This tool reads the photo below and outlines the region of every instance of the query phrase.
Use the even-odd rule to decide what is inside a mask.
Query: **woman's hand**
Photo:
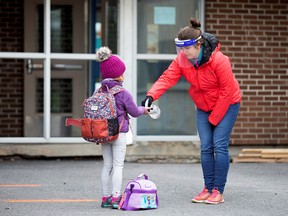
[[[145,107],[146,103],[147,99],[148,101],[148,102],[147,106],[150,107],[151,107],[153,100],[154,99],[150,96],[146,96],[145,98],[141,103],[141,105]]]

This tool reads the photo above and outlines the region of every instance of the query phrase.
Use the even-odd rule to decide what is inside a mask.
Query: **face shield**
[[[201,39],[201,34],[198,38],[194,39],[180,40],[177,38],[175,38],[175,42],[176,48],[177,53],[180,67],[184,67],[185,68],[193,66],[193,64],[194,58],[188,58],[187,55],[184,54],[183,49],[189,49],[190,46],[194,46],[198,41],[199,40]]]

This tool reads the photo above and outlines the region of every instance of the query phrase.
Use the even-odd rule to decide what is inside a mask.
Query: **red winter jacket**
[[[209,55],[206,62],[198,67],[198,68],[191,65],[187,68],[187,63],[190,63],[184,55],[180,53],[173,61],[165,72],[161,75],[148,92],[146,96],[151,96],[155,100],[159,99],[163,93],[164,93],[178,82],[181,76],[184,76],[185,78],[191,85],[189,89],[189,93],[197,108],[206,112],[211,112],[209,116],[209,122],[214,125],[217,125],[222,119],[226,113],[230,105],[238,103],[241,101],[241,94],[239,85],[232,72],[231,64],[229,58],[220,51],[220,43],[217,42],[214,49]]]

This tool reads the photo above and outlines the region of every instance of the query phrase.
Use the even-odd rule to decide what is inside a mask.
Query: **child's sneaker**
[[[117,197],[112,196],[111,204],[111,208],[114,209],[118,209],[119,208],[119,204],[122,198],[122,195],[121,195]]]
[[[102,201],[101,206],[103,208],[110,208],[111,207],[111,203],[112,197],[110,196],[106,196],[108,197],[102,197]]]
[[[205,203],[208,204],[216,204],[223,203],[224,201],[223,195],[216,189],[214,189],[213,188],[212,193],[206,201],[205,199]]]
[[[199,193],[199,194],[192,199],[192,202],[195,203],[202,203],[211,195],[206,187]]]

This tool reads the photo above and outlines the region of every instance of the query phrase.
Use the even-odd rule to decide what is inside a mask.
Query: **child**
[[[133,117],[137,117],[143,114],[148,114],[148,108],[141,106],[138,107],[134,102],[130,93],[126,89],[116,94],[115,96],[119,125],[122,123],[119,136],[117,140],[111,143],[107,143],[101,144],[101,146],[103,157],[103,165],[101,177],[102,185],[102,191],[103,195],[102,200],[101,207],[106,208],[110,207],[117,210],[121,199],[122,173],[123,171],[124,161],[126,153],[126,134],[129,129],[129,121],[127,113]],[[116,56],[112,54],[111,50],[107,47],[101,47],[96,53],[96,59],[100,64],[100,70],[103,80],[101,84],[103,92],[107,91],[107,87],[110,89],[116,85],[122,85],[126,68],[125,64]],[[111,182],[109,181],[111,176]]]

